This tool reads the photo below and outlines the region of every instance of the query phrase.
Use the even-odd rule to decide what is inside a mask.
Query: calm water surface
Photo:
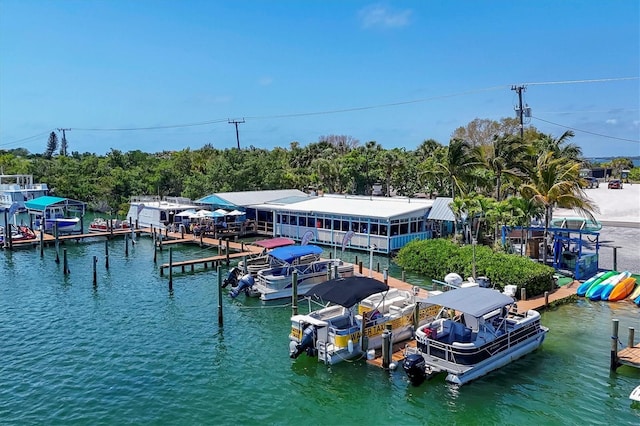
[[[623,366],[614,374],[608,368],[612,317],[619,319],[625,345],[628,326],[640,330],[640,309],[629,303],[580,302],[543,313],[543,323],[552,329],[542,348],[513,364],[460,388],[446,383],[440,376],[418,387],[411,386],[401,370],[386,372],[358,360],[329,367],[303,356],[294,361],[288,358],[289,305],[285,302],[263,305],[260,301],[224,298],[224,327],[217,326],[217,276],[213,270],[174,275],[174,292],[168,292],[168,278],[159,276],[158,265],[168,261],[168,251],[158,253],[158,264],[154,265],[152,240],[142,237],[125,258],[123,239],[110,241],[110,269],[105,269],[105,242],[66,243],[71,273],[66,278],[51,246],[41,258],[37,249],[0,252],[0,424],[217,424],[621,424],[640,424],[640,410],[627,397],[640,382],[640,371]],[[214,253],[194,247],[174,248],[174,260],[208,256]],[[92,286],[92,256],[98,256],[98,285]],[[374,259],[396,276],[400,273],[384,256]],[[408,276],[411,282],[419,285],[427,281],[422,277]],[[360,252],[359,257],[368,265],[368,256]]]

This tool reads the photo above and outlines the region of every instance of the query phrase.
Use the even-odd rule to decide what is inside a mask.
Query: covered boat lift
[[[86,203],[76,200],[66,198],[51,196],[43,196],[25,202],[25,207],[29,216],[29,226],[32,230],[33,228],[34,219],[39,217],[43,218],[53,214],[56,211],[61,211],[67,214],[71,214],[76,217],[80,214],[80,234],[84,234],[84,225],[83,220],[86,209]]]

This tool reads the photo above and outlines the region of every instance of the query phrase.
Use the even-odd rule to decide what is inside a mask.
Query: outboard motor
[[[310,324],[305,328],[303,332],[303,336],[300,343],[298,344],[291,340],[290,347],[290,358],[296,359],[301,353],[306,351],[308,356],[315,356],[315,347],[314,347],[316,331],[315,326]]]
[[[491,283],[488,277],[484,276],[479,276],[481,277],[477,277],[476,280],[480,286],[478,287],[489,288],[491,287]]]
[[[238,282],[237,287],[233,288],[230,293],[230,296],[233,298],[237,297],[240,293],[240,292],[244,291],[248,295],[251,288],[254,284],[254,277],[249,274],[245,274]]]
[[[425,359],[419,354],[409,354],[405,359],[403,363],[403,368],[409,380],[413,385],[417,386],[421,384],[426,378]]]
[[[222,288],[226,288],[229,284],[232,287],[236,287],[238,283],[238,278],[241,272],[239,268],[237,267],[233,267],[228,273],[227,277],[223,280]]]

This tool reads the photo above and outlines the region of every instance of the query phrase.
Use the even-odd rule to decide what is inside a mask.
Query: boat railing
[[[449,362],[458,363],[463,359],[476,358],[482,353],[492,356],[524,341],[544,331],[539,325],[539,320],[528,323],[523,328],[511,333],[505,333],[492,339],[488,339],[486,343],[479,345],[475,342],[453,342],[449,343],[438,340],[439,336],[428,337],[416,336],[419,350],[427,355],[442,359]]]

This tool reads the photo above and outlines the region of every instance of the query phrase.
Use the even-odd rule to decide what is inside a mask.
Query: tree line
[[[286,189],[316,190],[330,193],[371,194],[374,183],[382,185],[385,196],[450,196],[454,198],[452,209],[463,224],[462,216],[475,218],[475,234],[496,238],[499,223],[529,223],[532,217],[549,217],[554,206],[574,208],[590,213],[594,210],[583,190],[585,182],[579,176],[580,169],[586,166],[580,147],[572,142],[573,132],[568,131],[557,137],[541,133],[533,127],[528,127],[521,138],[517,119],[504,118],[499,121],[478,119],[454,131],[447,146],[428,138],[413,150],[402,148],[384,149],[376,140],[363,143],[350,136],[338,135],[321,136],[318,141],[303,146],[298,142],[291,142],[287,148],[262,149],[251,146],[245,149],[216,149],[209,143],[200,148],[148,153],[137,150],[126,152],[114,149],[103,155],[73,151],[69,154],[67,140],[58,152],[57,135],[52,131],[43,154],[33,154],[24,149],[0,150],[0,169],[6,174],[33,174],[35,182],[46,182],[54,195],[85,201],[95,211],[124,214],[131,195],[174,195],[196,199],[216,192]],[[616,159],[615,170],[634,166],[626,159]]]

